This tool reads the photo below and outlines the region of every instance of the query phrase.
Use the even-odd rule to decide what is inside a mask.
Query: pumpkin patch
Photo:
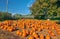
[[[33,20],[33,19],[26,19],[26,20],[6,20],[6,21],[0,22],[0,29],[10,32],[15,32],[16,35],[18,35],[20,37],[25,39],[51,39],[51,37],[57,36],[57,35],[60,36],[60,28],[58,26],[60,26],[59,24],[56,23],[57,23],[50,20],[45,20],[43,21],[43,20]],[[56,33],[53,32],[53,31],[56,31]],[[48,33],[44,33],[44,32],[48,32]],[[44,30],[47,30],[47,31],[44,31]],[[59,36],[58,38],[60,38]],[[52,38],[52,39],[54,39],[54,38]],[[50,34],[48,35],[48,34]],[[14,34],[14,33],[13,34]]]

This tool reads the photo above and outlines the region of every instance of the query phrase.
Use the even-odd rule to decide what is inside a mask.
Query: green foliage
[[[20,14],[14,14],[13,17],[15,19],[21,19],[22,15]]]
[[[22,15],[20,14],[16,14],[12,15],[11,13],[5,12],[0,12],[0,19],[1,21],[6,20],[14,20],[21,19]]]
[[[16,20],[24,18],[25,19],[31,19],[35,17],[30,15],[31,14],[26,15],[16,14],[12,15],[11,13],[4,12],[0,12],[0,21],[7,20]]]
[[[33,7],[30,7],[30,9],[32,13],[32,15],[36,16],[34,17],[38,16],[37,18],[39,18],[39,16],[37,15],[39,15],[44,18],[46,19],[56,17],[60,17],[60,7],[56,6],[59,4],[57,4],[58,0],[36,0],[36,2],[33,2],[35,3],[31,6]]]
[[[10,13],[4,12],[0,12],[0,20],[7,20],[12,19],[12,14]]]
[[[11,13],[5,12],[0,12],[0,21],[7,20],[15,20],[23,18],[22,17],[22,15],[20,14],[16,14],[12,15]]]
[[[44,15],[35,15],[34,18],[37,19],[44,19]]]

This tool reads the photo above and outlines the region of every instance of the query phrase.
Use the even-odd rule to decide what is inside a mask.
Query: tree
[[[7,12],[5,12],[4,15],[4,20],[8,20],[12,19],[12,14]]]
[[[13,17],[15,19],[21,19],[21,16],[23,15],[19,14],[14,14]]]
[[[4,16],[2,12],[0,12],[0,20],[5,20],[3,19],[4,17]]]
[[[58,5],[57,2],[59,0],[36,0],[36,2],[34,2],[34,3],[30,8],[30,9],[32,13],[32,15],[36,16],[40,15],[39,16],[46,18],[44,19],[50,18],[54,18],[52,17],[59,16],[60,18],[59,13],[60,15],[60,7],[56,6]]]
[[[10,13],[4,12],[0,12],[0,20],[8,20],[12,19],[12,14]]]

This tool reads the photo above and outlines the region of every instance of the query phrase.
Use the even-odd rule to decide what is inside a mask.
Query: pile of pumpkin
[[[20,20],[8,20],[1,22],[0,23],[0,29],[1,29],[11,32],[15,32],[16,34],[17,35],[21,37],[23,39],[60,39],[60,24],[57,24],[57,23],[50,20],[43,20],[45,21],[41,20],[37,20],[27,19],[24,19]]]

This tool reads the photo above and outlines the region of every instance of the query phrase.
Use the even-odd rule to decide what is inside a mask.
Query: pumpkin
[[[56,29],[54,28],[56,27],[52,26],[52,30]]]
[[[22,32],[26,32],[26,29],[22,29]]]
[[[60,35],[60,31],[56,32]]]
[[[3,29],[4,27],[5,26],[1,26],[0,28]]]
[[[44,39],[44,38],[43,34],[40,34],[40,39]]]
[[[44,28],[42,25],[41,27],[42,31]]]
[[[40,28],[38,28],[39,33],[42,29]]]
[[[46,35],[46,39],[50,39],[50,36],[48,35]]]
[[[12,32],[14,30],[10,28],[10,29],[7,30],[10,32]]]
[[[30,31],[26,30],[26,33],[29,34],[29,32]]]
[[[16,32],[17,35],[21,36],[22,35],[22,31],[21,33],[18,29]]]
[[[28,28],[30,28],[29,24],[27,27]]]
[[[49,35],[51,33],[53,32],[50,30],[48,30]]]
[[[25,32],[23,32],[22,35],[23,38],[27,36],[27,33]]]
[[[27,39],[35,39],[33,38],[35,37],[31,36]]]
[[[30,36],[33,32],[33,31],[32,29],[30,32]]]
[[[50,30],[48,30],[48,31],[51,36],[55,36],[55,34]]]
[[[35,32],[33,32],[33,37],[38,38],[38,34]]]
[[[7,30],[7,27],[6,26],[2,29]]]
[[[57,32],[60,31],[60,28],[57,28],[56,30]]]
[[[36,30],[33,26],[32,29],[33,31],[37,31]]]
[[[49,34],[52,36],[56,36],[55,35],[53,32]]]

